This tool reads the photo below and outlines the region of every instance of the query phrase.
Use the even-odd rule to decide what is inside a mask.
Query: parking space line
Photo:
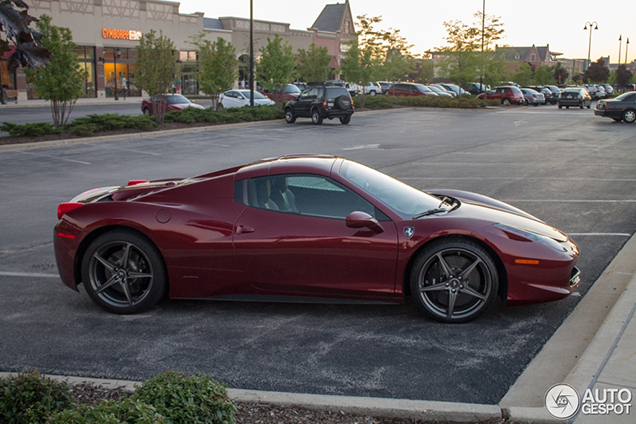
[[[631,237],[632,235],[633,234],[625,233],[565,233],[569,236],[608,236],[627,237]]]
[[[13,272],[4,272],[0,271],[0,276],[19,277],[41,278],[59,278],[59,274],[49,274],[35,273]]]
[[[508,203],[515,202],[544,202],[567,203],[636,203],[636,200],[632,199],[626,199],[604,200],[575,200],[553,199],[502,199],[500,200]]]
[[[149,155],[162,156],[162,155],[158,153],[141,151],[132,149],[128,149],[111,146],[107,146],[109,147],[104,147],[107,148],[109,150],[119,150],[124,151],[137,153]]]
[[[555,179],[569,181],[597,181],[620,182],[636,182],[636,178],[632,179],[633,178],[564,178],[558,177],[548,178],[528,177],[530,178],[518,177],[481,177],[477,178],[473,177],[443,177],[438,176],[434,177],[396,177],[397,179],[404,180],[424,180],[428,179],[459,180],[507,180],[541,180],[554,181]]]
[[[41,157],[53,159],[59,159],[57,160],[67,161],[80,164],[91,165],[91,163],[89,162],[80,161],[76,160],[63,158],[47,155],[38,154],[28,151],[30,152],[24,151],[19,151],[19,153],[27,155],[29,155]]]

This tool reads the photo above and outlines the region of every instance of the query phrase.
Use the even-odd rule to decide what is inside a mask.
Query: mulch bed
[[[314,410],[298,407],[284,407],[270,404],[258,403],[246,403],[236,402],[237,407],[236,420],[237,424],[426,424],[431,422],[420,420],[372,417],[350,414],[336,410],[330,411]],[[85,382],[71,387],[79,402],[88,405],[97,405],[102,399],[120,401],[132,395],[121,388],[112,389],[91,383]]]

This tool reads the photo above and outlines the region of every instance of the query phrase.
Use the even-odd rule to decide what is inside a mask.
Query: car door
[[[298,116],[309,116],[312,104],[316,99],[319,93],[319,87],[312,87],[302,93],[297,100],[294,105],[294,114]]]
[[[395,296],[395,289],[398,243],[396,227],[392,221],[367,201],[345,186],[327,177],[313,174],[290,174],[254,178],[237,183],[245,193],[241,196],[248,206],[237,221],[234,242],[238,258],[243,265],[246,278],[256,293],[278,295],[299,295],[321,297],[362,297],[380,299]],[[377,218],[379,229],[351,228],[346,225],[346,218],[352,211],[363,211]],[[281,185],[285,186],[288,193],[284,202],[277,194]]]

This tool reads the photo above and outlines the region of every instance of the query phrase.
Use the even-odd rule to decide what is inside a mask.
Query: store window
[[[198,87],[197,74],[198,68],[197,55],[196,51],[179,51],[179,59],[181,70],[181,86],[180,88],[183,95],[194,95],[198,94]]]
[[[86,97],[93,98],[97,96],[95,80],[95,47],[77,47],[75,50],[80,68],[85,74],[84,86],[83,86]]]
[[[16,89],[16,83],[15,72],[9,72],[8,67],[8,60],[0,60],[0,84],[6,86],[7,89],[14,90]]]
[[[141,96],[141,90],[135,85],[138,67],[136,62],[137,58],[137,51],[134,49],[105,47],[103,54],[105,86],[105,91],[106,97],[114,97],[116,88],[119,96],[137,97]]]

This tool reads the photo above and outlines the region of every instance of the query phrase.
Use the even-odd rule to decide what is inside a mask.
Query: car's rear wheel
[[[322,124],[323,119],[320,114],[319,110],[316,108],[315,107],[312,111],[311,115],[312,123],[316,125],[318,125]]]
[[[562,105],[559,104],[558,107],[560,109],[562,109]]]
[[[293,113],[291,109],[286,109],[285,112],[285,119],[287,123],[292,124],[295,122],[296,118]]]
[[[580,105],[580,109],[583,109],[584,107],[584,105],[583,101],[581,101],[579,107]]]
[[[350,123],[351,119],[351,115],[346,115],[339,118],[341,123],[344,125],[346,125]]]
[[[376,94],[376,91],[372,91],[368,94],[373,97],[376,96],[377,92]]]
[[[470,321],[480,316],[490,308],[498,292],[498,276],[496,267],[490,255],[480,246],[470,241],[458,240],[449,240],[437,243],[425,248],[420,254],[413,265],[410,276],[411,292],[417,305],[423,313],[436,320],[449,323],[458,323]]]
[[[502,104],[505,106],[509,106],[511,104],[509,99],[505,98],[507,99],[504,99],[502,100]]]
[[[629,123],[630,124],[636,121],[636,110],[630,109],[624,111],[622,115],[622,119],[625,123]]]
[[[125,230],[115,230],[101,235],[90,244],[83,258],[81,271],[83,283],[88,294],[94,302],[104,309],[119,314],[134,314],[150,308],[164,297],[167,287],[167,275],[164,262],[157,248],[146,238],[134,232]]]
[[[150,109],[147,107],[143,109],[143,114],[146,115],[150,115]]]

